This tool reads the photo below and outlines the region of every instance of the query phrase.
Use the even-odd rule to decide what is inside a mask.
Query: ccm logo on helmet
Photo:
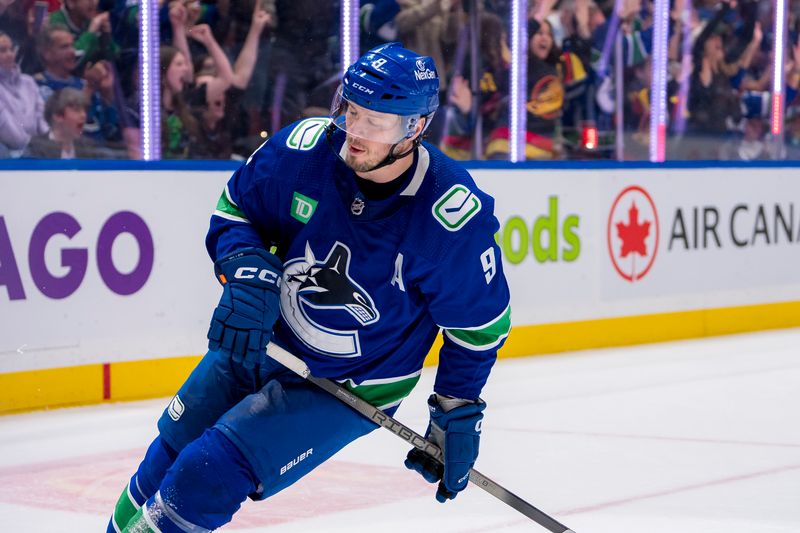
[[[242,279],[253,279],[257,277],[259,280],[270,283],[277,284],[278,280],[277,274],[267,269],[259,269],[255,267],[241,267],[236,270],[233,278]]]
[[[354,88],[360,91],[364,92],[368,94],[372,94],[375,92],[374,91],[364,86],[357,83],[358,82],[353,82],[352,85]]]

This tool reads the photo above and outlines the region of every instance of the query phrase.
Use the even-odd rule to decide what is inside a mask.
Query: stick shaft
[[[378,425],[387,429],[416,448],[428,454],[438,461],[444,463],[442,450],[416,432],[382,411],[331,380],[312,376],[307,366],[303,361],[279,346],[269,343],[266,350],[268,355],[294,372],[332,395]],[[539,524],[553,533],[575,533],[567,527],[537,508],[474,469],[470,469],[469,481]]]

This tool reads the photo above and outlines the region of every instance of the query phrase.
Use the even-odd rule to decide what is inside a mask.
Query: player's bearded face
[[[359,137],[347,135],[347,150],[345,154],[345,161],[350,168],[357,172],[366,172],[372,169],[384,160],[389,153],[392,145],[370,141]]]
[[[404,134],[401,127],[401,116],[373,111],[349,102],[340,109],[341,113],[339,120],[344,119],[344,124],[339,126],[347,132],[347,147],[345,155],[345,161],[355,172],[365,172],[371,170],[385,159],[394,144],[403,142]]]

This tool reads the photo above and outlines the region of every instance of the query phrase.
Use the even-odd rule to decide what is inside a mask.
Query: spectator
[[[49,24],[66,27],[72,35],[81,65],[97,62],[104,59],[115,60],[119,53],[119,46],[112,40],[110,17],[109,11],[97,13],[98,0],[63,0],[61,8],[50,14]]]
[[[612,81],[615,34],[612,27],[613,17],[607,19],[596,12],[592,20],[593,62],[592,66],[596,77],[595,81],[596,101],[599,107],[598,124],[601,128],[607,129],[612,127],[612,114],[616,113],[615,104],[614,86]],[[643,0],[621,0],[618,21],[619,25],[617,31],[621,31],[622,41],[622,55],[625,67],[630,69],[639,65],[648,58],[652,49],[654,29],[652,25],[652,18],[647,10],[643,10]]]
[[[190,143],[197,138],[198,125],[196,119],[192,115],[185,98],[184,93],[189,83],[188,78],[191,72],[190,62],[183,52],[174,47],[168,46],[162,46],[160,50],[161,91],[162,105],[161,114],[162,158],[169,159],[184,158],[188,157]]]
[[[562,116],[562,122],[564,126],[574,128],[581,127],[586,120],[592,119],[589,112],[593,108],[590,101],[594,94],[589,89],[591,82],[590,72],[592,43],[591,38],[593,25],[599,25],[603,19],[598,18],[599,10],[590,0],[575,0],[571,2],[565,2],[561,9],[560,19],[564,33],[564,38],[560,45],[561,51],[560,65],[565,94],[565,101]]]
[[[26,30],[25,18],[26,20],[25,10],[32,6],[32,2],[28,0],[24,2],[12,0],[0,0],[0,31],[10,36],[14,42],[18,43],[28,36]]]
[[[363,51],[385,43],[397,41],[398,37],[397,27],[394,20],[400,9],[397,0],[369,0],[361,2],[360,8],[360,46]]]
[[[329,90],[326,82],[338,73],[332,56],[338,57],[338,50],[333,45],[336,41],[339,13],[336,3],[316,0],[276,0],[277,26],[275,30],[270,62],[268,101],[267,106],[269,118],[270,131],[274,132],[301,117],[304,109],[310,106],[323,106],[327,108],[333,96],[333,91]]]
[[[250,81],[257,58],[260,34],[273,18],[257,4],[248,35],[233,68],[209,31],[207,34],[198,33],[198,27],[193,28],[191,32],[192,37],[204,43],[208,48],[210,54],[203,63],[196,78],[196,88],[194,92],[193,113],[198,123],[198,139],[190,147],[189,157],[194,158],[217,159],[229,159],[233,154],[232,127],[229,119],[234,113],[232,107],[238,106],[245,89]]]
[[[272,40],[278,21],[275,0],[240,0],[229,6],[229,22],[222,44],[230,57],[242,57],[242,52],[250,38],[253,23],[257,12],[262,11],[269,15],[266,24],[260,33],[256,48],[256,61],[250,81],[239,99],[237,94],[229,113],[237,115],[231,122],[236,137],[247,157],[263,140],[260,133],[267,129],[264,121],[266,113],[264,106],[267,100]]]
[[[88,81],[73,74],[77,66],[77,53],[73,45],[73,37],[64,26],[45,26],[39,36],[39,51],[44,70],[34,76],[43,99],[46,103],[53,93],[67,87],[85,91],[88,103],[88,117],[85,121],[86,133],[97,144],[99,153],[100,147],[106,147],[108,151],[103,157],[121,156],[134,142],[132,132],[125,132],[121,116],[126,113],[121,93],[118,98],[114,87],[117,83],[111,61],[104,61],[87,65],[84,73],[87,77]]]
[[[257,6],[252,15],[252,21],[242,48],[232,69],[226,55],[219,46],[210,30],[206,31],[207,25],[198,25],[190,30],[190,36],[205,46],[208,53],[202,60],[197,75],[203,75],[209,77],[204,82],[217,81],[226,89],[231,86],[242,90],[246,89],[251,79],[259,52],[258,47],[261,33],[272,21],[273,15]]]
[[[766,135],[768,128],[768,123],[765,116],[760,112],[756,113],[750,113],[745,114],[741,128],[742,132],[741,138],[732,139],[722,145],[719,158],[723,160],[738,160],[743,161],[766,160],[771,159],[768,144],[766,141]]]
[[[525,155],[527,159],[553,159],[560,155],[560,139],[556,138],[557,124],[563,109],[565,95],[560,62],[560,52],[555,45],[550,24],[546,19],[547,9],[538,9],[535,18],[529,19],[528,26],[529,43],[527,73],[526,136]],[[508,111],[506,105],[498,114],[498,123],[490,135],[486,150],[486,158],[504,160],[508,158],[510,132],[508,124]]]
[[[47,6],[32,0],[19,0],[11,2],[5,9],[2,3],[10,0],[0,0],[0,31],[6,32],[17,47],[16,61],[23,73],[30,74],[41,70],[36,51],[35,38],[46,19],[47,11]]]
[[[173,16],[175,10],[180,8],[184,11],[185,15],[183,22],[183,30],[186,31],[190,28],[199,24],[207,24],[211,27],[215,27],[218,23],[218,13],[216,5],[206,1],[194,0],[170,0],[166,1],[160,0],[159,4],[161,8],[159,16],[160,20],[160,37],[162,44],[169,44],[180,48],[179,44],[175,41],[175,32],[177,28],[174,23]]]
[[[84,133],[98,144],[109,150],[109,157],[115,156],[122,157],[134,151],[133,147],[129,145],[135,136],[135,132],[124,132],[128,127],[125,122],[125,104],[123,100],[121,90],[116,90],[117,82],[113,65],[109,60],[102,60],[97,63],[87,65],[84,75],[86,84],[85,90],[89,97],[88,115]]]
[[[225,27],[227,30],[224,36],[223,43],[225,47],[230,47],[237,50],[243,47],[247,36],[249,32],[254,14],[259,11],[263,11],[269,15],[267,23],[265,27],[270,30],[274,30],[277,26],[278,21],[275,0],[240,0],[231,4],[228,9],[229,13]]]
[[[560,130],[558,143],[564,145],[557,151],[563,156],[574,154],[584,157],[588,155],[584,150],[582,139],[582,129],[588,121],[593,121],[595,117],[593,82],[590,69],[592,56],[592,34],[605,23],[604,15],[591,0],[540,0],[531,3],[529,18],[540,24],[549,24],[554,47],[559,56],[556,65],[563,91],[563,101],[558,116]],[[558,2],[558,9],[553,9]],[[529,28],[534,31],[534,25]]]
[[[555,140],[556,124],[564,106],[564,89],[559,70],[560,52],[555,45],[550,24],[547,20],[540,21],[534,18],[529,23],[529,34],[528,85],[526,140],[526,159],[551,159],[557,157],[559,152]]]
[[[198,125],[198,137],[189,147],[189,157],[193,159],[230,159],[233,152],[233,145],[232,136],[226,116],[226,91],[220,86],[209,82],[208,76],[198,77],[198,85],[192,92],[192,111]]]
[[[689,154],[691,158],[708,159],[715,159],[719,157],[720,143],[729,138],[729,134],[742,119],[741,105],[737,89],[762,39],[760,24],[755,22],[750,43],[739,57],[726,62],[724,36],[728,35],[726,26],[722,24],[723,20],[736,6],[735,0],[730,0],[723,3],[714,16],[706,25],[692,47],[694,67],[691,78],[688,104],[689,118],[688,123],[693,142]]]
[[[741,138],[734,138],[722,145],[721,158],[746,161],[771,159],[777,157],[791,159],[798,159],[800,142],[800,123],[797,105],[792,105],[797,96],[800,83],[800,42],[796,42],[791,47],[785,64],[786,74],[784,97],[787,104],[784,126],[784,144],[783,149],[771,143],[767,135],[772,107],[772,93],[762,90],[767,87],[756,86],[756,90],[744,90],[740,98],[742,112],[744,117],[741,123],[736,126],[741,132]]]
[[[81,90],[85,87],[82,80],[73,74],[77,66],[78,62],[72,34],[63,26],[47,26],[43,27],[38,37],[37,45],[42,65],[43,71],[33,76],[39,86],[42,98],[46,102],[55,91],[68,87]]]
[[[9,36],[0,30],[0,150],[4,157],[19,155],[28,144],[32,136],[46,133],[48,128],[43,116],[44,104],[33,78],[26,74],[21,73],[19,67],[16,63],[16,47]]]
[[[94,158],[100,157],[93,142],[82,135],[88,102],[86,95],[82,91],[68,87],[55,92],[45,105],[45,118],[50,126],[49,134],[38,135],[32,138],[25,153],[27,157],[55,159]]]
[[[623,118],[625,125],[625,158],[635,160],[647,159],[649,152],[651,90],[652,80],[652,60],[648,57],[645,61],[633,67],[626,69],[626,76],[624,84],[625,97]]]
[[[233,82],[234,76],[230,63],[207,24],[200,24],[187,29],[186,24],[189,17],[195,18],[182,2],[172,2],[169,13],[173,29],[173,41],[176,47],[161,47],[162,124],[162,158],[186,158],[190,157],[209,158],[220,158],[220,154],[209,153],[209,150],[219,150],[230,155],[230,138],[217,129],[221,121],[214,119],[221,108],[223,114],[225,93]],[[187,35],[202,45],[209,54],[207,70],[203,72],[203,88],[198,88],[195,84],[192,63]],[[220,106],[207,116],[208,124],[213,124],[213,130],[206,131],[207,136],[203,137],[202,112],[194,113],[191,104],[207,109],[211,95],[215,106]],[[200,61],[201,69],[204,61]]]
[[[785,141],[786,159],[795,160],[800,160],[800,105],[795,105],[787,108],[785,124]]]
[[[180,51],[184,59],[187,63],[185,66],[184,76],[187,83],[191,83],[194,78],[194,71],[191,59],[192,57],[188,37],[189,28],[194,25],[189,23],[190,20],[196,20],[199,16],[199,9],[190,9],[188,8],[197,4],[196,2],[187,2],[188,6],[180,1],[173,1],[168,4],[168,15],[172,35],[171,46]],[[162,78],[165,71],[162,68]]]
[[[420,54],[432,57],[440,74],[440,101],[447,102],[448,80],[446,74],[452,71],[455,47],[461,28],[468,26],[468,18],[462,4],[466,0],[396,0],[400,10],[395,17],[394,21],[399,41]],[[426,134],[430,141],[436,144],[440,143],[443,132],[446,113],[440,113],[434,116]]]
[[[507,43],[507,35],[500,16],[484,11],[480,16],[480,64],[482,68],[480,76],[477,110],[481,119],[482,138],[487,138],[490,132],[497,126],[500,114],[507,112],[508,87],[510,52]],[[458,73],[453,78],[450,85],[448,114],[446,134],[442,142],[442,148],[450,157],[463,160],[472,158],[473,132],[477,123],[473,115],[473,95],[468,81]],[[477,158],[483,158],[485,153],[479,153]]]
[[[395,17],[395,23],[400,41],[407,47],[422,55],[430,56],[441,73],[448,72],[451,66],[449,54],[445,54],[445,48],[455,43],[459,29],[465,18],[461,0],[397,0],[400,10]],[[440,80],[440,94],[447,90],[446,77],[442,76]]]
[[[110,5],[108,12],[112,32],[111,39],[120,49],[113,62],[114,70],[115,92],[122,92],[117,98],[125,104],[118,107],[124,108],[125,121],[125,128],[122,134],[133,133],[133,129],[138,129],[138,117],[139,97],[137,93],[139,82],[138,78],[139,42],[140,29],[139,24],[139,2],[127,0],[104,0],[101,5]],[[132,157],[140,157],[139,151],[129,140],[126,144]]]

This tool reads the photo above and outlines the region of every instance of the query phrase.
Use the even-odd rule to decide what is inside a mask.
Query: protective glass
[[[404,116],[374,111],[350,102],[344,97],[340,86],[333,99],[331,110],[331,117],[336,127],[348,134],[365,140],[387,144],[395,144],[413,136],[420,118],[418,114]]]

